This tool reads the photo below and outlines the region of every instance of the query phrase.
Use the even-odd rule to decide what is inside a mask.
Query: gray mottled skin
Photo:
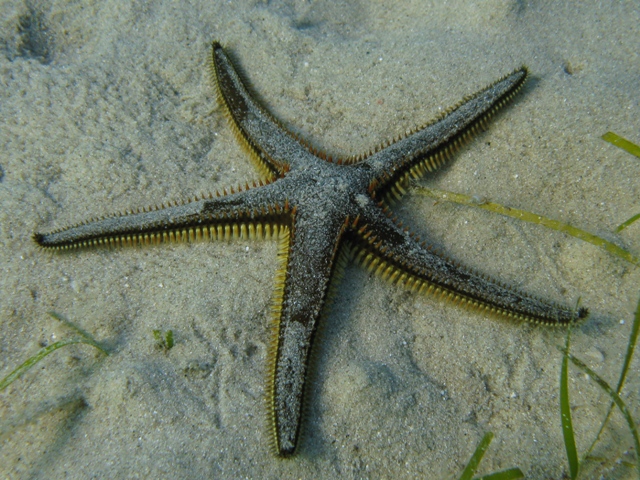
[[[309,356],[320,315],[325,303],[339,248],[347,240],[414,279],[434,284],[468,300],[523,319],[550,324],[565,324],[588,315],[584,309],[575,314],[571,309],[557,306],[515,291],[455,265],[446,259],[432,253],[396,224],[375,198],[382,195],[413,166],[446,149],[489,117],[492,112],[509,100],[525,81],[527,73],[523,67],[465,100],[434,123],[426,126],[391,145],[354,164],[340,165],[316,156],[303,144],[298,141],[253,100],[222,47],[214,42],[212,64],[221,102],[225,105],[232,121],[255,154],[272,174],[274,181],[266,185],[227,195],[147,212],[107,218],[48,234],[36,234],[35,239],[41,246],[55,248],[92,244],[96,240],[206,226],[246,223],[286,223],[291,230],[282,308],[275,340],[270,404],[277,452],[281,457],[293,454],[298,443]]]

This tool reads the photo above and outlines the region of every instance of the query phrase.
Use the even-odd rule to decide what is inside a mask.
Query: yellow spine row
[[[393,284],[397,284],[417,293],[425,295],[433,295],[449,302],[468,308],[473,311],[478,311],[492,315],[535,324],[542,324],[550,326],[559,326],[558,323],[547,322],[527,315],[516,313],[497,306],[484,303],[475,299],[470,298],[446,288],[415,276],[399,268],[376,255],[366,249],[360,247],[354,258],[359,263],[372,272]]]
[[[270,322],[271,336],[270,343],[267,354],[267,388],[265,394],[265,400],[267,405],[269,437],[271,447],[276,453],[279,452],[278,439],[278,427],[276,419],[274,403],[275,397],[275,385],[276,363],[279,340],[278,336],[283,307],[285,291],[285,284],[287,273],[288,259],[291,235],[289,227],[281,227],[278,236],[278,246],[277,259],[278,265],[275,277],[275,286],[271,304],[271,315]]]
[[[86,240],[68,245],[50,247],[54,250],[69,250],[77,248],[108,247],[114,248],[153,245],[174,242],[194,242],[206,240],[257,239],[268,239],[277,238],[282,230],[287,229],[277,223],[244,222],[238,223],[222,224],[156,232],[108,237]]]
[[[249,153],[252,160],[259,170],[261,177],[269,182],[275,180],[275,176],[270,165],[260,156],[258,151],[241,130],[234,119],[229,105],[226,101],[222,92],[212,56],[209,65],[210,74],[215,88],[218,104],[223,106],[224,113],[228,120],[234,134],[241,144]],[[286,165],[282,164],[275,164],[273,165],[283,173],[286,171]],[[244,78],[242,80],[245,85],[249,85]],[[274,119],[271,119],[279,125],[281,124]],[[261,111],[270,117],[267,112]]]
[[[330,306],[333,302],[337,294],[339,285],[344,276],[344,273],[348,264],[354,257],[354,248],[350,243],[342,246],[337,258],[332,277],[330,282],[323,314],[326,314]]]
[[[410,168],[406,173],[396,180],[387,193],[384,198],[387,203],[392,203],[402,197],[406,192],[402,186],[411,177],[417,179],[423,176],[427,171],[431,172],[442,166],[445,162],[482,129],[487,129],[488,120],[512,100],[522,87],[524,80],[520,86],[496,104],[487,112],[479,118],[448,145],[444,148],[422,160]],[[474,94],[465,97],[462,102],[450,108],[437,118],[430,122],[412,130],[407,130],[405,135],[382,143],[368,153],[348,158],[344,163],[355,163],[365,159],[390,145],[434,124],[458,108],[464,103],[474,98],[478,94]],[[495,82],[496,83],[505,80],[506,76]]]
[[[400,199],[406,192],[402,185],[406,185],[410,178],[419,179],[428,172],[432,172],[438,169],[464,145],[469,142],[472,137],[476,135],[480,127],[485,128],[488,119],[502,106],[502,103],[489,112],[483,117],[478,120],[458,137],[444,148],[425,158],[410,168],[394,182],[385,197],[386,203],[392,203]]]

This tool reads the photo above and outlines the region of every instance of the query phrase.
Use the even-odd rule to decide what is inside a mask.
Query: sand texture
[[[531,479],[561,478],[568,472],[558,408],[560,363],[565,332],[502,321],[393,286],[355,264],[348,267],[332,310],[321,330],[300,455],[282,462],[269,449],[264,401],[268,313],[277,261],[275,241],[235,241],[51,254],[37,249],[30,235],[116,212],[193,196],[257,179],[259,174],[233,134],[214,95],[207,67],[211,41],[217,38],[232,52],[263,104],[289,128],[337,157],[357,154],[429,120],[464,97],[525,63],[533,74],[522,94],[438,174],[421,180],[423,185],[472,195],[567,222],[640,253],[640,223],[617,235],[614,228],[640,210],[640,160],[599,138],[609,130],[640,144],[640,9],[637,2],[525,2],[502,0],[483,2],[426,2],[238,1],[76,2],[0,1],[0,376],[4,376],[39,349],[74,334],[46,313],[56,311],[94,335],[112,351],[107,358],[88,346],[69,346],[52,354],[0,394],[0,478],[457,478],[485,432],[496,434],[479,474],[517,466]],[[410,194],[393,208],[409,227],[457,261],[532,294],[573,306],[578,298],[593,314],[573,335],[573,352],[614,386],[617,382],[640,290],[638,269],[589,244],[542,227]],[[607,398],[584,374],[571,370],[570,385],[579,453],[591,443],[609,404]],[[586,469],[584,478],[633,478],[635,472],[616,461],[634,461],[630,432],[617,412],[594,454],[607,459]],[[640,420],[638,360],[622,396]],[[166,353],[154,347],[153,329],[174,330],[175,346]]]

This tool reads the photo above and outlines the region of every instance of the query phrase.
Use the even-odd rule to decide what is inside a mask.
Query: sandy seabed
[[[501,321],[392,286],[356,265],[349,267],[321,333],[299,455],[284,462],[270,452],[264,401],[268,313],[276,263],[276,242],[218,242],[51,255],[36,248],[30,235],[106,214],[192,196],[259,178],[256,169],[235,139],[212,90],[207,65],[212,39],[228,47],[270,112],[314,145],[338,156],[356,155],[427,121],[464,97],[525,63],[533,74],[523,93],[438,174],[421,180],[421,184],[476,196],[567,222],[639,252],[639,225],[614,235],[615,227],[640,210],[640,160],[600,139],[607,130],[640,143],[640,9],[637,2],[444,2],[335,2],[327,1],[0,2],[0,375],[5,375],[40,348],[73,334],[46,314],[56,310],[106,344],[112,353],[106,359],[88,346],[70,346],[51,355],[0,394],[0,478],[452,478],[458,476],[486,431],[496,434],[478,473],[519,466],[528,478],[560,478],[568,472],[558,409],[560,352],[566,332]],[[573,351],[612,384],[616,385],[640,288],[637,269],[593,246],[544,228],[410,194],[393,208],[408,226],[454,259],[527,292],[571,306],[579,299],[593,314],[573,335]],[[604,418],[609,401],[587,378],[572,370],[570,384],[578,450],[584,453]],[[594,453],[608,460],[585,469],[584,478],[632,478],[634,473],[617,460],[633,461],[632,438],[617,413]],[[623,396],[635,417],[640,419],[638,361],[634,362]],[[167,353],[154,348],[153,329],[174,330],[175,346]]]

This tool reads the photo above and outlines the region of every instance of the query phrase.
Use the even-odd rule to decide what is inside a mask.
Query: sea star
[[[269,382],[267,392],[272,438],[277,455],[292,456],[298,444],[309,359],[317,326],[337,279],[348,260],[354,257],[382,276],[416,291],[437,293],[448,299],[477,309],[538,323],[565,325],[587,316],[587,309],[573,310],[526,295],[464,268],[434,252],[406,229],[391,213],[387,205],[392,198],[402,196],[407,181],[434,170],[520,90],[528,75],[526,67],[522,67],[475,94],[467,97],[436,120],[366,154],[345,159],[331,159],[288,131],[254,100],[221,45],[213,42],[211,67],[219,98],[237,134],[244,142],[261,167],[266,181],[178,204],[160,206],[93,220],[46,234],[34,234],[34,240],[43,247],[62,251],[78,247],[116,246],[237,237],[278,237],[280,267],[276,275],[276,286],[272,310],[274,333],[269,355]]]

